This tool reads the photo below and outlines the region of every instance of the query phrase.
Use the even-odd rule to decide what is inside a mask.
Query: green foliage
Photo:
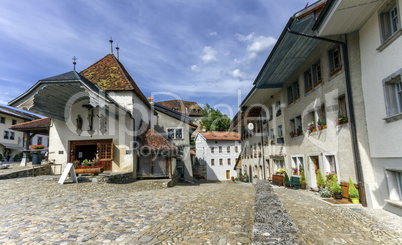
[[[290,181],[289,178],[288,174],[287,173],[286,171],[285,174],[284,181]]]
[[[86,167],[87,166],[91,166],[89,164],[89,160],[88,159],[84,159],[82,163],[82,166]]]
[[[335,181],[336,183],[337,181],[337,175],[335,174],[330,174],[330,173],[326,175],[325,186],[330,187],[328,188],[332,188],[332,187]]]
[[[304,170],[301,171],[300,182],[302,184],[306,184],[306,179],[305,175]]]
[[[323,187],[320,191],[321,198],[322,197],[327,198],[331,197],[331,193],[330,191],[326,186],[324,189]]]
[[[354,198],[359,198],[359,192],[354,185],[354,184],[351,178],[349,176],[349,190],[348,188],[349,197]]]
[[[3,158],[3,156],[0,152],[0,160],[4,159]]]
[[[15,155],[13,158],[14,161],[18,161],[22,158],[23,154],[22,152],[20,153]]]
[[[205,126],[207,131],[228,131],[229,125],[231,120],[230,119],[227,115],[222,114],[219,110],[216,110],[212,108],[207,104],[206,104],[203,109],[204,109],[201,120],[201,127],[202,129],[204,125]]]
[[[318,187],[320,188],[325,186],[324,179],[322,174],[320,170],[318,170],[317,175],[318,175],[317,180],[317,187]]]
[[[336,174],[335,176],[334,174],[333,181],[331,188],[331,193],[334,194],[338,194],[342,193],[342,189],[339,184],[337,180]]]

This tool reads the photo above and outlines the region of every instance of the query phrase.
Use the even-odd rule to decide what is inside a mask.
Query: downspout
[[[354,160],[355,165],[357,173],[357,181],[359,185],[359,189],[361,194],[361,202],[364,207],[367,207],[367,203],[365,191],[364,180],[359,149],[358,148],[358,143],[357,138],[355,116],[353,102],[352,93],[352,89],[350,73],[349,58],[347,48],[347,44],[344,42],[307,34],[298,32],[291,30],[291,26],[295,19],[296,19],[294,15],[288,23],[287,30],[289,33],[309,38],[320,40],[326,42],[334,43],[342,46],[342,54],[344,58],[344,66],[346,89],[346,94],[348,102],[348,109],[350,114],[350,118],[349,122],[351,131],[352,145]]]
[[[261,112],[259,116],[260,118],[260,128],[261,144],[262,159],[263,167],[263,179],[266,180],[266,175],[265,160],[264,151],[263,136],[262,119]]]

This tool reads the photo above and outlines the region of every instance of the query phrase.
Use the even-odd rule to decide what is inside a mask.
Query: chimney
[[[202,131],[205,132],[206,132],[206,126],[203,126]]]
[[[153,104],[154,102],[154,98],[152,97],[147,97],[148,100],[150,104]]]

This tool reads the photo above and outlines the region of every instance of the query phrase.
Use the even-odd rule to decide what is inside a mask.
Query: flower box
[[[45,148],[44,145],[30,145],[30,149],[34,150],[43,149]]]
[[[103,172],[103,168],[95,167],[89,167],[91,168],[86,167],[84,168],[76,168],[75,170],[76,174],[91,174],[93,176]]]

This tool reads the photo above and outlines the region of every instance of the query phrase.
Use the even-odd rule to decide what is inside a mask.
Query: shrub
[[[302,184],[306,184],[306,179],[305,175],[304,170],[301,171],[300,182]]]
[[[287,173],[286,171],[285,174],[284,181],[290,181],[289,178],[288,174]]]
[[[349,197],[354,198],[359,198],[359,192],[354,185],[354,184],[350,177],[349,178],[349,187],[348,191]]]
[[[324,187],[325,186],[324,179],[320,170],[318,170],[317,175],[318,175],[317,180],[317,187],[320,188]]]
[[[89,160],[88,159],[84,159],[82,163],[82,166],[87,167],[85,166],[89,166]]]
[[[329,187],[331,189],[335,181],[336,183],[337,181],[337,175],[335,174],[327,173],[325,181],[325,186]]]
[[[330,191],[326,186],[324,189],[323,187],[320,191],[321,198],[322,197],[327,198],[331,197],[331,193]]]
[[[334,181],[333,181],[331,189],[331,193],[334,194],[338,194],[342,193],[342,189],[339,184],[337,180],[336,175],[335,176]]]

